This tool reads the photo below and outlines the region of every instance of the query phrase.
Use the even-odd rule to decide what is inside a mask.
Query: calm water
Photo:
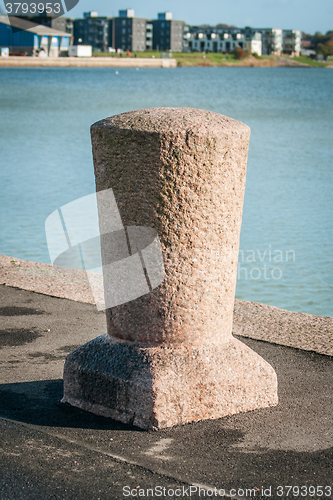
[[[107,116],[139,108],[162,106],[187,106],[213,110],[244,122],[252,128],[242,229],[237,297],[260,302],[291,310],[333,316],[333,258],[332,254],[333,232],[333,132],[333,71],[328,69],[288,68],[224,68],[120,69],[117,76],[114,69],[42,69],[0,69],[0,164],[1,208],[0,253],[38,262],[49,262],[44,229],[45,218],[54,210],[64,204],[94,191],[94,183],[89,128],[92,123]]]

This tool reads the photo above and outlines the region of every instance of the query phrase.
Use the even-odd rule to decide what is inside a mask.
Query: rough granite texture
[[[245,345],[232,337],[227,343],[214,344],[206,343],[195,345],[141,347],[132,343],[118,341],[105,335],[95,339],[76,350],[67,357],[64,372],[64,397],[62,401],[87,411],[135,425],[144,429],[159,429],[206,419],[214,419],[233,414],[269,406],[276,405],[275,374],[271,366]]]
[[[19,258],[2,255],[0,255],[0,284],[19,288],[57,297],[88,303],[94,303],[94,299],[88,279],[86,271],[45,264],[23,260]]]
[[[121,114],[98,122],[91,127],[93,153],[97,191],[112,188],[124,226],[144,226],[156,229],[161,244],[166,276],[158,288],[137,299],[107,311],[107,337],[95,339],[67,356],[64,372],[64,401],[92,412],[104,415],[148,429],[157,429],[204,419],[212,419],[277,404],[277,377],[272,367],[243,344],[231,336],[240,231],[250,130],[246,125],[219,114],[188,108],[154,108]]]
[[[314,351],[326,355],[333,356],[333,317],[321,317],[305,313],[292,312],[263,304],[236,299],[234,307],[233,333],[242,336],[310,351]]]
[[[231,334],[239,240],[250,130],[246,125],[216,113],[188,108],[155,108],[121,114],[98,122],[91,127],[96,183],[96,191],[113,188],[122,221],[125,226],[148,226],[157,230],[162,248],[166,276],[161,285],[152,293],[113,309],[108,322],[108,332],[112,337],[153,345],[164,344],[201,343],[206,340],[219,342],[228,341]]]
[[[309,351],[313,351],[326,355],[333,356],[333,317],[321,317],[305,313],[293,312],[267,305],[243,300],[235,299],[232,332],[237,335]],[[0,255],[0,284],[75,301],[94,304],[94,300],[86,273],[82,271],[63,268],[54,269],[52,265],[26,261],[18,258]]]

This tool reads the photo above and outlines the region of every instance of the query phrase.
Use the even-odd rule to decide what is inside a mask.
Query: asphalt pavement
[[[237,337],[271,364],[277,373],[279,388],[279,406],[231,416],[212,421],[204,421],[155,432],[143,431],[60,403],[62,395],[62,371],[66,355],[77,347],[106,331],[104,312],[98,312],[95,306],[0,285],[0,347],[1,351],[0,420],[0,500],[40,500],[57,499],[108,500],[128,498],[287,498],[323,499],[333,497],[333,357],[246,338]]]

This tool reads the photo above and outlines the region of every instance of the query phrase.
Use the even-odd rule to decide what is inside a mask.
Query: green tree
[[[317,54],[321,54],[325,57],[332,55],[333,55],[333,40],[330,40],[325,43],[318,43],[316,49]]]

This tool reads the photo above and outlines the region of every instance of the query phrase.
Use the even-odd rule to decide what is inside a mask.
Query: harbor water
[[[1,202],[0,253],[22,259],[50,263],[45,234],[45,220],[51,212],[71,201],[95,191],[89,128],[91,124],[105,117],[135,109],[165,106],[190,107],[211,110],[244,122],[251,127],[251,136],[241,236],[236,297],[259,302],[290,310],[331,317],[333,310],[333,113],[333,71],[329,69],[305,68],[177,68],[173,69],[97,68],[0,68],[0,178]]]

